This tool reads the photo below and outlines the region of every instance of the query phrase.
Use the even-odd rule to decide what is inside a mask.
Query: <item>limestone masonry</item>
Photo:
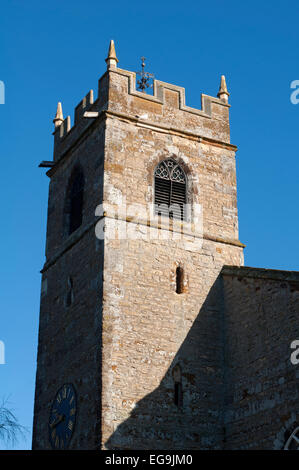
[[[97,99],[89,92],[76,107],[74,125],[64,118],[60,102],[55,119],[53,162],[42,162],[50,179],[48,207],[46,258],[42,273],[42,282],[34,418],[33,448],[106,449],[280,449],[294,446],[292,435],[299,425],[298,367],[290,362],[291,342],[299,338],[299,273],[244,267],[243,254],[244,245],[239,241],[235,157],[236,147],[230,143],[228,90],[223,76],[217,98],[202,94],[201,110],[185,106],[185,88],[154,80],[153,95],[136,90],[136,74],[119,68],[114,46],[111,42],[107,59],[107,70],[100,79]],[[166,198],[169,186],[173,200],[185,190],[186,217],[179,220],[157,214],[154,207],[157,196],[157,167],[162,162],[180,172],[185,182],[176,183],[175,177],[162,175],[162,196]],[[76,393],[76,408],[66,394],[60,397],[59,391],[65,384],[72,384]],[[118,210],[122,206],[139,209],[138,213]]]

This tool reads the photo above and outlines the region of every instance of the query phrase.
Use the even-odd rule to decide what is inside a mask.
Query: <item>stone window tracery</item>
[[[181,220],[186,220],[186,176],[180,165],[173,159],[169,158],[159,163],[155,170],[155,198],[154,196],[155,212],[158,215],[162,215]]]
[[[299,427],[296,427],[295,429],[287,440],[284,447],[284,450],[299,450]]]

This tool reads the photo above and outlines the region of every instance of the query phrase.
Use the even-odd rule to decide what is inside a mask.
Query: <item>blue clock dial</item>
[[[64,384],[58,391],[52,405],[49,423],[49,437],[51,445],[53,449],[67,449],[74,431],[76,416],[76,409],[77,405],[76,400],[76,393],[73,384]]]

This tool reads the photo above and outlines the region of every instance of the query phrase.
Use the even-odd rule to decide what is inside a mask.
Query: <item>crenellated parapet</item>
[[[185,88],[158,80],[153,80],[153,95],[147,94],[143,92],[136,90],[136,73],[130,71],[119,69],[112,69],[109,73],[127,78],[127,94],[133,97],[137,97],[143,100],[163,105],[167,105],[192,114],[210,119],[217,116],[215,112],[216,107],[212,107],[213,103],[221,108],[229,108],[230,106],[225,99],[218,98],[203,94],[201,94],[201,109],[194,108],[186,105],[185,100]],[[113,75],[111,77],[111,84],[113,87]]]
[[[69,116],[63,119],[61,104],[59,102],[56,115],[54,119],[55,129],[53,133],[54,137],[54,162],[57,162],[68,149],[80,136],[90,124],[83,116],[85,112],[91,109],[94,103],[93,90],[90,90],[75,108],[74,117],[74,125],[71,127],[71,117]]]
[[[185,94],[185,88],[158,80],[153,81],[153,95],[136,90],[136,73],[116,67],[118,62],[115,51],[114,43],[111,41],[106,61],[108,69],[99,80],[98,93],[97,98],[94,102],[93,90],[89,91],[76,107],[74,115],[74,123],[72,127],[70,116],[63,119],[61,104],[59,104],[54,122],[55,126],[54,137],[54,162],[57,162],[86,131],[93,123],[95,119],[104,118],[111,113],[130,120],[139,125],[143,123],[154,129],[156,127],[175,130],[179,133],[193,135],[196,139],[204,138],[230,146],[228,93],[224,75],[222,77],[217,97],[201,94],[201,108],[197,109],[186,105]]]
[[[83,116],[84,114],[84,112],[88,111],[93,103],[94,103],[93,90],[90,90],[88,93],[80,102],[76,107],[75,110],[75,126]]]

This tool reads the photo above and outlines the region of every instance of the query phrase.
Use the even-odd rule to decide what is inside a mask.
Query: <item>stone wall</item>
[[[172,157],[182,166],[187,176],[188,196],[188,201],[191,205],[191,212],[189,220],[193,225],[193,229],[198,235],[210,237],[236,243],[242,247],[238,240],[238,227],[236,183],[235,155],[233,150],[199,142],[176,134],[170,135],[155,129],[149,129],[141,124],[137,125],[129,120],[121,120],[116,116],[109,116],[106,122],[106,136],[104,202],[117,207],[125,200],[127,204],[139,204],[145,208],[149,207],[152,214],[154,190],[153,186],[155,166],[163,159]],[[194,219],[194,211],[198,205],[201,209],[200,216]],[[237,264],[243,263],[242,259]]]
[[[298,388],[299,366],[293,365],[290,360],[292,350],[290,346],[293,340],[299,339],[299,273],[264,269],[225,267],[222,273],[223,278],[226,346],[225,363],[226,413],[225,411],[226,449],[281,449],[290,433],[299,421],[299,393]]]
[[[225,246],[221,254],[216,251],[215,243],[206,241],[199,251],[196,244],[186,238],[179,243],[170,241],[120,240],[105,242],[104,294],[103,301],[103,388],[102,397],[103,409],[102,436],[104,448],[143,449],[221,448],[223,441],[222,403],[223,391],[223,321],[221,307],[221,287],[217,279],[225,256],[236,263],[240,258],[236,248]],[[174,402],[174,390],[173,369],[176,364],[180,365],[182,372],[183,406],[179,409]],[[185,292],[177,295],[175,285],[175,269],[179,265],[183,268],[185,279]]]
[[[92,449],[99,447],[100,435],[101,407],[101,342],[103,250],[103,242],[95,238],[95,209],[102,200],[104,149],[104,126],[102,122],[95,128],[91,126],[85,136],[77,141],[71,152],[66,153],[56,165],[47,173],[51,178],[49,192],[46,256],[46,261],[42,271],[42,284],[40,312],[38,353],[34,412],[33,449],[50,449],[48,426],[51,407],[57,391],[64,383],[73,383],[77,392],[78,407],[75,432],[70,444],[70,448]],[[68,236],[65,211],[68,183],[73,170],[78,164],[83,168],[85,182],[82,226]],[[70,276],[73,282],[72,303],[69,307],[67,302]]]
[[[101,378],[100,374],[101,356],[101,313],[103,256],[103,249],[100,243],[95,241],[94,230],[90,231],[51,266],[45,271],[43,278],[46,283],[41,299],[41,307],[35,401],[33,449],[49,449],[49,420],[52,403],[59,388],[66,383],[73,383],[77,393],[77,412],[75,432],[70,444],[70,449],[93,449],[99,446],[100,422]],[[73,303],[67,307],[68,278],[70,275],[73,280]]]
[[[170,89],[163,83],[164,96],[159,102],[158,98],[130,92],[130,77],[126,71],[110,71],[109,97],[106,124],[104,190],[105,231],[103,317],[102,448],[161,448],[221,448],[223,444],[223,322],[221,302],[221,286],[218,278],[223,264],[243,265],[243,246],[238,239],[235,161],[235,147],[229,144],[228,108],[217,100],[210,116],[200,112],[190,112],[180,106],[180,90]],[[187,176],[188,195],[191,208],[188,221],[167,227],[152,214],[154,193],[153,184],[155,167],[162,159],[174,158],[183,168]],[[177,407],[174,402],[173,369],[178,363],[182,370],[183,407]],[[116,222],[116,211],[125,199],[127,205],[137,204],[150,209],[142,214],[120,214]],[[184,292],[177,295],[175,285],[175,270],[178,265],[184,270]],[[135,240],[128,236],[118,240],[108,237],[111,229],[121,234],[132,231],[139,236]],[[201,217],[196,217],[195,205],[201,206]],[[214,140],[202,140],[200,134]]]

